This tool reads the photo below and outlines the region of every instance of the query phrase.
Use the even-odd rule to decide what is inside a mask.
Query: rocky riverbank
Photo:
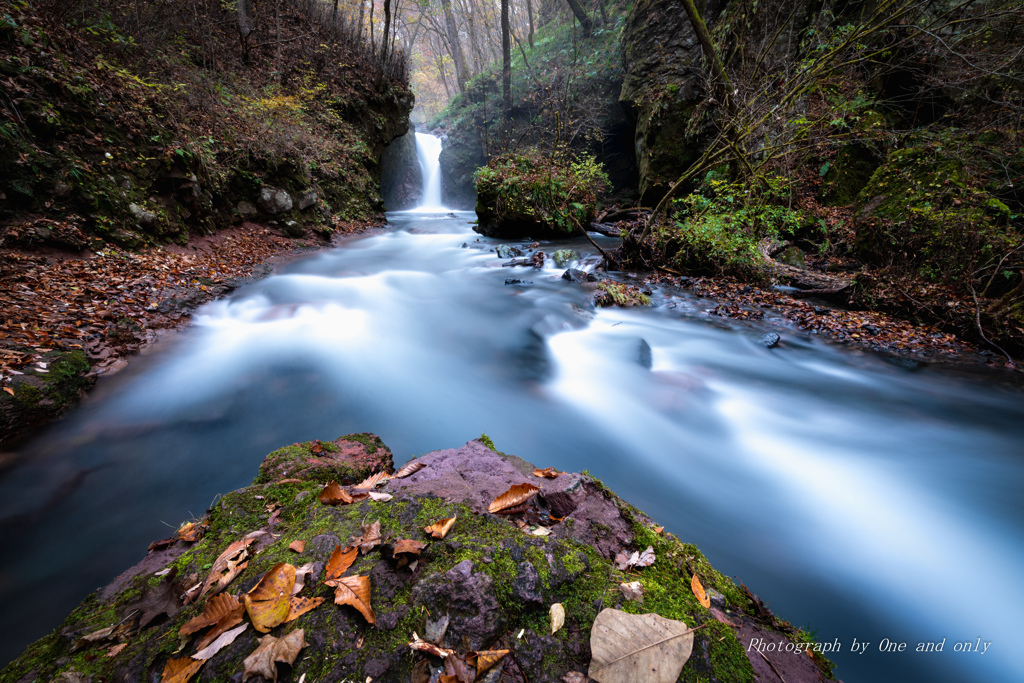
[[[803,654],[810,637],[773,616],[755,596],[714,569],[697,548],[668,533],[589,474],[542,471],[518,457],[500,453],[486,437],[419,457],[395,472],[390,451],[374,434],[353,434],[332,441],[297,443],[267,456],[253,485],[222,496],[203,518],[185,524],[174,537],[154,542],[145,559],[84,600],[53,633],[36,642],[0,673],[0,681],[196,681],[264,679],[287,681],[586,681],[588,672],[602,680],[648,680],[635,672],[627,679],[598,672],[607,648],[594,621],[655,613],[680,629],[680,652],[658,654],[656,665],[667,671],[684,659],[679,681],[818,681],[830,677],[831,665],[819,654]],[[783,644],[766,653],[746,646],[756,638]],[[691,654],[682,655],[692,637]]]

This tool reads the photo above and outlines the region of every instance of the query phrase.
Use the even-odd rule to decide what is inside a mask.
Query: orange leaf
[[[391,478],[402,478],[407,477],[417,472],[426,466],[424,463],[416,461],[411,461],[398,470]]]
[[[510,651],[506,649],[504,650],[481,651],[475,653],[475,658],[476,674],[479,676],[491,668],[505,657]]]
[[[183,525],[177,532],[177,538],[187,542],[195,542],[201,539],[205,530],[203,526],[190,522]]]
[[[370,576],[350,576],[332,580],[330,585],[334,585],[336,590],[334,603],[340,605],[349,605],[355,607],[369,623],[375,625],[376,619],[370,604],[371,590]]]
[[[379,472],[374,474],[373,474],[360,483],[354,486],[355,489],[372,489],[385,483],[392,477],[385,472]]]
[[[321,597],[314,598],[296,597],[290,598],[290,608],[285,622],[289,622],[314,609],[324,602],[325,598]]]
[[[237,613],[239,620],[235,623],[240,623],[244,607],[238,599],[230,594],[223,593],[211,597],[205,605],[203,613],[183,625],[179,631],[179,635],[189,635],[209,626],[215,625],[226,616]]]
[[[329,581],[339,578],[353,563],[358,555],[358,548],[349,546],[343,552],[340,545],[337,545],[328,562],[326,568],[326,576],[325,580]]]
[[[710,600],[707,595],[697,575],[693,575],[691,582],[691,587],[692,591],[699,601],[704,607],[709,609],[711,606]]]
[[[295,582],[296,570],[294,566],[284,563],[278,563],[244,597],[245,607],[255,628],[264,633],[287,620],[290,609],[291,590]]]
[[[12,388],[8,387],[4,387],[3,390],[12,396],[16,395],[15,394],[14,390]]]
[[[499,496],[489,504],[488,511],[494,513],[521,505],[532,498],[539,491],[538,487],[528,483],[513,485],[509,490]]]
[[[205,661],[199,661],[188,658],[182,658],[180,659],[172,659],[167,662],[161,678],[161,683],[187,683],[192,676],[205,664]]]
[[[444,539],[453,526],[458,516],[454,516],[454,517],[443,519],[429,526],[424,529],[427,534],[437,539]]]
[[[393,553],[396,555],[405,553],[406,554],[419,555],[422,550],[426,547],[426,544],[415,540],[405,539],[399,539],[394,544]]]
[[[532,472],[536,476],[546,478],[556,478],[564,473],[551,467],[548,467],[543,469],[536,469]]]
[[[248,565],[246,559],[248,555],[247,547],[257,539],[255,538],[245,538],[232,543],[215,561],[199,595],[201,597],[212,589],[213,594],[220,592]]]
[[[351,504],[355,500],[336,481],[332,481],[325,486],[318,495],[318,499],[322,504],[326,505]]]
[[[301,554],[305,548],[305,540],[296,540],[289,544],[289,549]]]

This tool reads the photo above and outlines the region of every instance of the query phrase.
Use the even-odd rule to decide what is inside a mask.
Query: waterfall
[[[424,133],[416,132],[415,136],[418,159],[422,170],[424,189],[420,205],[414,211],[420,212],[447,212],[448,210],[442,203],[440,166],[439,165],[439,157],[442,148],[440,139],[436,136]]]

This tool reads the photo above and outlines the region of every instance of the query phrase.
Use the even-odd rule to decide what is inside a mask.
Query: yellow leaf
[[[454,517],[443,519],[429,526],[424,528],[426,533],[436,539],[444,539],[454,525],[457,518],[455,515]]]
[[[161,678],[161,683],[187,683],[192,676],[204,665],[205,661],[199,661],[188,658],[182,658],[180,659],[172,659],[167,662]]]
[[[499,496],[489,504],[488,511],[494,513],[511,508],[515,507],[531,499],[540,489],[532,484],[525,483],[523,484],[513,485],[509,490]]]
[[[264,633],[287,620],[290,610],[291,591],[295,582],[296,570],[294,566],[284,563],[279,563],[272,568],[249,593],[244,596],[245,607],[255,628]]]
[[[560,603],[555,603],[550,606],[551,632],[552,635],[556,633],[564,624],[565,614],[563,605]]]
[[[698,600],[704,607],[709,609],[711,606],[710,600],[707,595],[697,575],[693,575],[691,582],[691,589]]]
[[[329,585],[336,586],[336,590],[334,603],[338,605],[350,605],[357,609],[371,625],[376,623],[375,615],[370,605],[371,593],[370,576],[349,576],[324,582]]]

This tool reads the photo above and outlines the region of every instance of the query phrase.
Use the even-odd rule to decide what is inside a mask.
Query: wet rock
[[[291,478],[298,479],[308,479],[325,482],[335,480],[341,483],[356,483],[375,472],[384,471],[389,473],[393,471],[392,453],[377,435],[368,433],[345,435],[331,442],[310,442],[298,443],[274,451],[264,459],[255,483],[263,483]]]
[[[571,249],[562,249],[556,251],[551,255],[557,267],[563,267],[572,260],[579,259],[580,257],[579,253]]]
[[[581,270],[570,268],[563,272],[562,279],[572,282],[579,283],[591,282],[596,281],[597,278]]]
[[[298,238],[305,236],[305,232],[302,226],[297,222],[293,220],[283,221],[281,227],[281,231],[285,237]]]
[[[495,252],[499,258],[506,259],[523,256],[523,251],[516,246],[509,244],[503,244],[495,246]]]
[[[512,285],[521,285],[525,286],[534,284],[529,280],[524,280],[517,278],[506,278],[504,282],[505,286]]]
[[[446,641],[458,647],[465,646],[473,650],[481,650],[495,640],[504,630],[506,617],[499,604],[495,594],[493,580],[486,573],[474,571],[473,561],[464,560],[445,573],[426,577],[415,586],[412,595],[414,604],[425,606],[431,614],[448,614],[450,621]]]
[[[775,256],[776,260],[796,268],[805,268],[805,259],[803,251],[794,246],[790,246]]]
[[[252,203],[243,200],[238,203],[236,207],[237,213],[244,218],[256,215],[258,212],[257,208]]]
[[[651,369],[653,366],[653,361],[652,350],[649,344],[646,340],[642,339],[639,342],[637,352],[637,360],[638,364],[647,369]]]
[[[137,204],[131,203],[128,208],[131,214],[140,225],[147,227],[153,225],[157,219],[157,215],[144,209]]]
[[[767,348],[773,348],[777,346],[781,339],[777,333],[769,332],[762,335],[761,339],[761,343]]]
[[[290,211],[293,207],[293,201],[290,195],[284,190],[265,185],[261,190],[259,199],[257,201],[258,207],[266,213],[274,215]]]
[[[312,189],[305,192],[299,200],[298,206],[299,211],[304,210],[316,204],[318,197],[318,193]]]
[[[521,603],[534,606],[542,604],[544,601],[540,576],[535,567],[528,560],[518,563],[516,576],[512,586],[512,594]]]

